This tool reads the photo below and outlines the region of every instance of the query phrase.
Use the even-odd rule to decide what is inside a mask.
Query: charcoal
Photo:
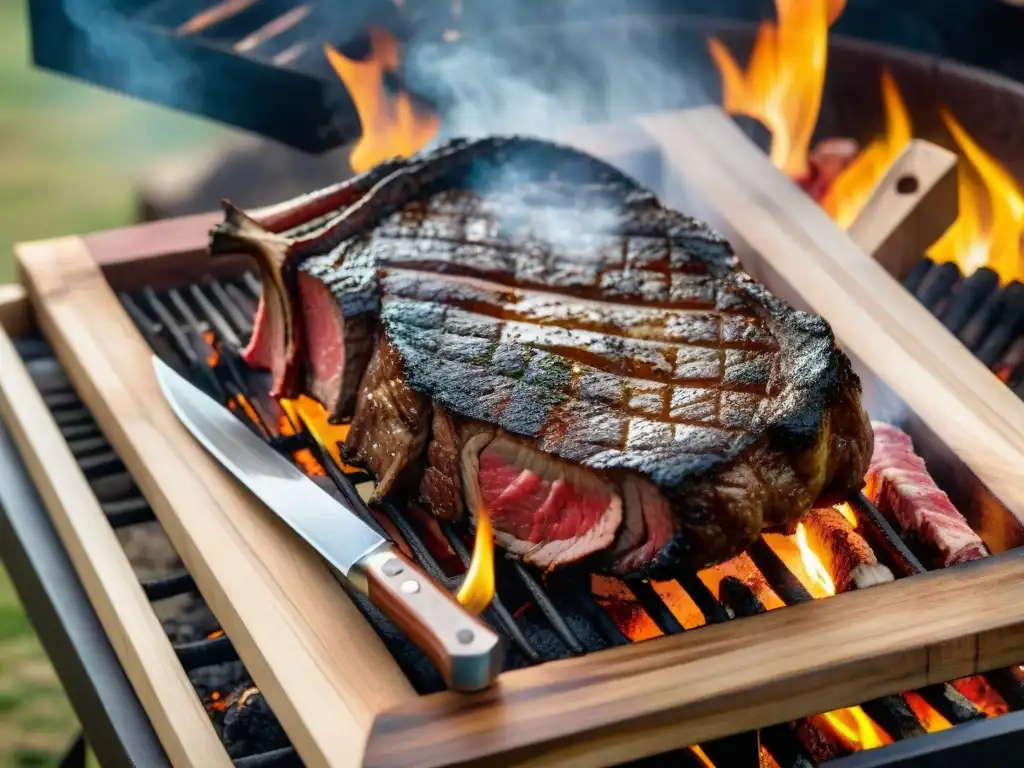
[[[908,274],[903,281],[903,286],[907,291],[916,296],[921,283],[934,267],[934,262],[927,258],[923,258]]]
[[[1024,284],[1015,281],[1002,290],[1000,311],[993,327],[977,351],[977,357],[987,366],[994,369],[1016,338],[1024,332]]]
[[[234,758],[281,749],[289,746],[288,738],[262,693],[250,688],[233,694],[236,702],[229,706],[224,716],[223,733],[229,755]]]
[[[973,352],[977,352],[986,339],[998,320],[1003,304],[1001,291],[996,291],[987,297],[958,335],[961,341]]]
[[[934,310],[940,301],[948,296],[950,292],[962,276],[957,265],[948,262],[937,266],[928,273],[922,280],[915,294],[919,301],[930,310]]]
[[[986,299],[998,288],[999,282],[998,275],[986,266],[978,269],[962,282],[958,283],[954,289],[946,309],[941,318],[944,325],[954,334],[958,334]]]

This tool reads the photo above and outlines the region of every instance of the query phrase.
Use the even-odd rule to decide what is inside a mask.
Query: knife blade
[[[241,420],[154,356],[153,361],[157,381],[172,411],[194,438],[258,499],[362,593],[413,641],[438,669],[452,690],[475,691],[489,686],[500,671],[504,654],[501,638],[477,617],[470,615],[449,593],[430,579],[391,542],[362,521],[354,511],[327,493],[251,430]]]

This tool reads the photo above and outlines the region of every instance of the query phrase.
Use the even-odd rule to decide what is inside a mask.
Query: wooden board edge
[[[879,263],[897,280],[902,280],[925,256],[927,249],[939,239],[955,221],[959,213],[959,197],[957,173],[958,158],[956,154],[925,140],[913,139],[904,149],[875,186],[860,212],[846,231],[852,240]]]
[[[1024,579],[1024,552],[1016,551],[950,569],[676,635],[506,673],[495,689],[471,696],[448,693],[430,695],[378,716],[370,737],[365,765],[375,768],[428,768],[432,766],[565,765],[613,765],[743,731],[863,702],[870,699],[1017,663],[1024,652],[1024,606],[1018,599]]]
[[[0,328],[0,414],[12,437],[101,623],[166,752],[175,765],[231,766],[230,760],[167,637],[97,499],[5,330]]]
[[[247,491],[232,480],[180,425],[159,393],[150,361],[151,353],[117,299],[82,239],[73,237],[19,246],[15,252],[40,326],[82,398],[133,477],[202,593],[306,764],[339,766],[358,765],[375,712],[417,696],[396,663],[320,558],[269,515]],[[297,581],[286,593],[274,574]]]
[[[34,328],[34,322],[32,314],[31,305],[25,290],[20,284],[11,283],[9,284],[0,284],[0,327],[7,331],[8,336],[12,338],[30,333]]]
[[[863,252],[813,200],[772,166],[765,154],[716,106],[636,118],[639,124],[663,150],[668,175],[703,196],[716,224],[728,236],[751,246],[753,260],[761,259],[761,271],[775,272],[793,296],[786,296],[751,263],[745,266],[783,298],[799,301],[828,320],[841,344],[889,386],[969,468],[1020,522],[1024,523],[1024,487],[1018,478],[1024,462],[1024,404],[876,261]],[[767,248],[764,227],[775,246]]]

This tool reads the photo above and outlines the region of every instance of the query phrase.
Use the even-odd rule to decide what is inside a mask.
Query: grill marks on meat
[[[257,237],[258,249],[271,241],[285,286],[296,285],[301,320],[291,323],[292,348],[305,350],[281,367],[286,373],[302,362],[310,390],[340,419],[355,403],[349,458],[374,470],[389,489],[399,478],[417,476],[420,498],[440,517],[451,518],[486,503],[502,547],[543,568],[586,558],[615,573],[701,567],[734,556],[754,540],[763,527],[782,525],[804,514],[822,492],[844,495],[860,487],[871,448],[871,432],[860,402],[860,385],[823,319],[794,311],[740,271],[727,243],[702,224],[662,207],[651,193],[609,166],[567,148],[529,140],[493,139],[450,144],[376,175],[366,194],[326,226],[305,228],[282,249],[283,238]],[[367,367],[375,327],[380,338]]]
[[[987,547],[930,476],[923,460],[916,454],[910,437],[894,426],[879,422],[872,422],[875,438],[874,451],[867,474],[866,496],[885,514],[896,521],[902,530],[915,536],[935,555],[941,568],[989,556]]]

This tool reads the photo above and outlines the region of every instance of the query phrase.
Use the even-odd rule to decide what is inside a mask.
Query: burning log
[[[812,549],[819,557],[828,571],[836,592],[840,593],[893,581],[894,577],[888,567],[879,563],[875,554],[867,542],[850,524],[843,514],[831,507],[813,509],[803,520],[803,528]]]

